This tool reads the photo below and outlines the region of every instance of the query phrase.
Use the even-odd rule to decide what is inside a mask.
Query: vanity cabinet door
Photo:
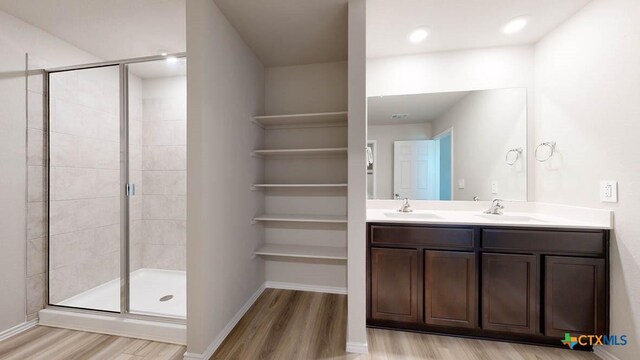
[[[425,251],[424,276],[425,301],[424,308],[425,324],[467,328],[476,328],[477,289],[476,280],[476,253],[443,251]]]
[[[605,260],[597,258],[566,257],[548,256],[545,261],[545,336],[564,337],[564,333],[581,334],[602,334],[606,333],[605,322],[605,298],[606,294],[605,277]]]
[[[418,249],[405,249],[371,248],[371,315],[373,319],[416,323],[418,319]]]
[[[536,255],[491,254],[483,253],[482,258],[482,327],[487,330],[501,331],[516,333],[533,333],[537,331],[536,325],[538,321],[537,310],[538,306],[537,295],[537,283],[539,278],[536,259]]]

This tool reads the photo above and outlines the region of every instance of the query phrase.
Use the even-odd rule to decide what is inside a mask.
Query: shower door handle
[[[135,196],[136,189],[135,184],[126,184],[126,196]]]

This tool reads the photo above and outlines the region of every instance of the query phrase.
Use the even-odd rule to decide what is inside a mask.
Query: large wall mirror
[[[527,201],[527,93],[525,88],[497,89],[373,97],[368,98],[367,189],[369,199],[390,199],[405,198],[423,200],[449,200],[464,201],[501,199]]]

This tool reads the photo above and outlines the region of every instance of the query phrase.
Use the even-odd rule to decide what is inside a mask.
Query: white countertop
[[[482,212],[490,207],[490,202],[458,202],[410,201],[413,212],[403,213],[397,211],[402,201],[390,200],[369,200],[367,206],[367,222],[410,224],[458,225],[510,226],[515,227],[550,228],[585,229],[612,229],[613,212],[609,210],[597,209],[538,203],[516,202],[505,202],[505,208],[502,215],[489,215]]]

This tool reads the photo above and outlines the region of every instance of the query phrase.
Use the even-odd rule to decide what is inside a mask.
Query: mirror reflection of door
[[[435,200],[439,199],[440,187],[440,169],[439,140],[419,140],[417,141],[394,141],[394,195],[400,198],[404,198],[426,200]]]
[[[367,199],[377,199],[376,186],[376,168],[375,164],[376,158],[376,140],[366,142],[367,144]]]

